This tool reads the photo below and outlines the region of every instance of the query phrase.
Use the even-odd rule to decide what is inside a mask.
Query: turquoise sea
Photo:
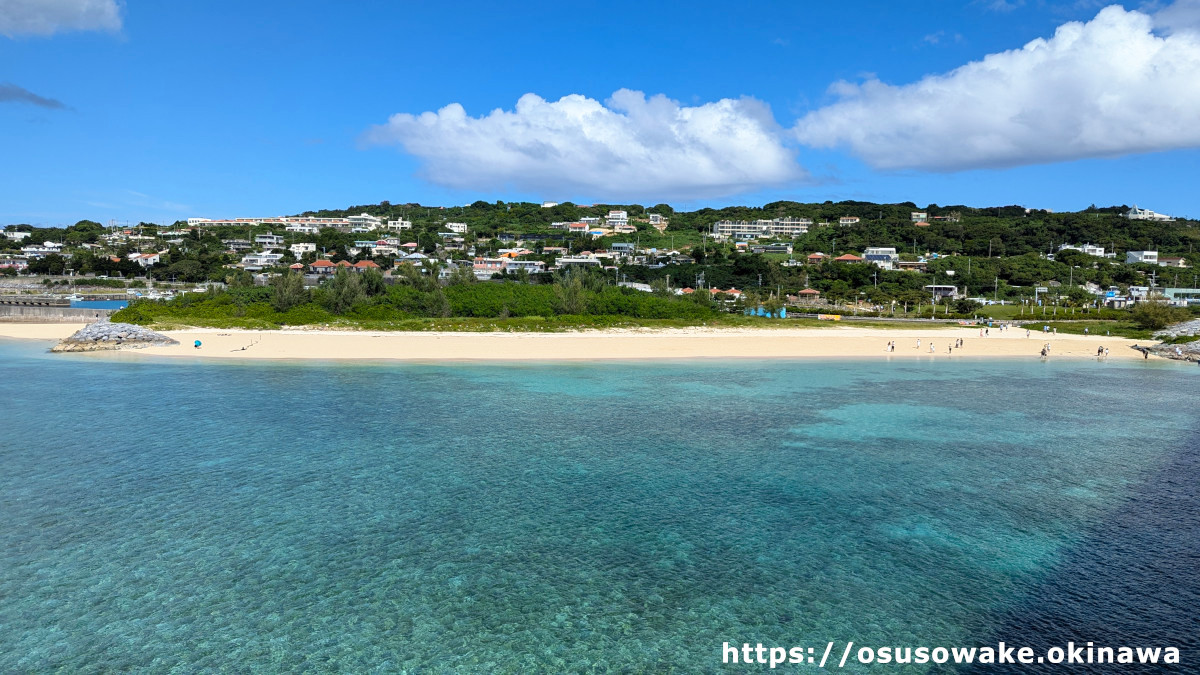
[[[8,387],[0,427],[0,672],[770,672],[766,666],[722,666],[723,642],[824,648],[828,641],[874,646],[1065,645],[1068,641],[1182,647],[1185,673],[1200,670],[1200,369],[1169,363],[997,361],[799,361],[488,365],[228,364],[45,353],[45,343],[0,341],[0,374]],[[844,672],[951,672],[951,666],[854,666]],[[1076,666],[1045,672],[1113,672]],[[816,672],[809,663],[772,672]]]

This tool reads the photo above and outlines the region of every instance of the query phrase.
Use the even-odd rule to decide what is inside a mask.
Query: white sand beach
[[[1109,359],[1142,359],[1142,353],[1129,348],[1137,341],[1113,337],[1030,333],[1015,328],[1003,332],[993,327],[988,337],[980,337],[978,327],[864,328],[840,325],[827,328],[791,328],[769,329],[699,328],[586,331],[559,333],[387,332],[316,330],[245,331],[214,329],[192,329],[166,332],[180,345],[132,350],[123,353],[196,359],[334,359],[380,361],[552,361],[565,360],[588,361],[624,359],[817,358],[948,359],[972,357],[1015,357],[1038,358],[1043,344],[1051,344],[1050,358],[1095,358],[1099,346],[1109,347]],[[63,339],[81,328],[81,324],[0,323],[0,337],[43,340]],[[962,348],[946,351],[959,337],[965,341]],[[895,341],[895,352],[886,351],[889,341]],[[193,346],[197,339],[203,344],[199,350]]]

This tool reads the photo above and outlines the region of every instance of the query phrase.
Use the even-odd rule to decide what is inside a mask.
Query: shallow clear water
[[[1177,645],[1195,662],[1200,595],[1199,374],[1173,364],[1010,361],[709,363],[562,365],[193,364],[123,356],[47,355],[41,343],[0,342],[0,372],[10,387],[0,434],[0,671],[204,670],[418,672],[717,671],[723,642],[824,646],[829,639],[866,645],[1065,644],[1066,640]]]
[[[121,309],[128,306],[128,301],[115,301],[111,300],[101,301],[72,300],[69,307],[76,308],[99,309]]]

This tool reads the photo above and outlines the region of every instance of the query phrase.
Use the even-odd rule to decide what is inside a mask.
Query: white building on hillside
[[[448,230],[455,233],[462,234],[466,233],[468,229],[467,223],[455,222],[450,222],[445,224]]]
[[[1164,214],[1160,214],[1147,209],[1139,209],[1135,204],[1130,210],[1124,214],[1124,217],[1130,220],[1139,220],[1169,222],[1174,222],[1175,219],[1170,216]]]
[[[382,223],[381,219],[365,213],[355,216],[350,216],[346,219],[352,228],[364,228],[368,230],[378,229]]]
[[[1086,243],[1082,245],[1076,245],[1064,244],[1059,247],[1059,251],[1068,250],[1074,250],[1082,252],[1086,254],[1098,257],[1115,257],[1111,254],[1106,256],[1105,248],[1101,246],[1097,246]]]
[[[1126,263],[1141,263],[1154,265],[1158,264],[1158,251],[1128,251],[1126,257]]]
[[[792,238],[807,233],[812,223],[811,219],[803,218],[783,218],[771,220],[739,221],[723,220],[713,224],[712,234],[718,239],[729,238],[743,240],[753,239],[761,237],[787,237]]]
[[[899,261],[898,253],[894,247],[867,247],[864,252],[864,258],[868,263],[872,263],[878,266],[882,269],[889,270],[893,269]]]
[[[608,212],[605,222],[608,227],[616,227],[628,225],[628,215],[627,211],[620,210],[622,211],[613,210]]]
[[[268,252],[254,253],[244,256],[241,262],[244,269],[251,271],[260,270],[265,267],[271,267],[277,265],[284,255],[282,253]]]

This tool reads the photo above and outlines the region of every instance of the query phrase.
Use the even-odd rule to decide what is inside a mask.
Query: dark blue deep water
[[[0,342],[0,374],[7,386],[0,427],[0,672],[667,672],[720,672],[723,642],[824,647],[828,640],[878,646],[1019,644],[1044,649],[1067,641],[1180,647],[1186,672],[1200,672],[1200,372],[1173,364],[1017,361],[642,363],[590,365],[477,365],[215,364],[90,355],[49,355],[41,342]],[[950,672],[951,666],[857,666],[844,672]],[[1110,667],[1065,667],[1045,672],[1117,672]],[[774,672],[816,672],[807,664]]]

